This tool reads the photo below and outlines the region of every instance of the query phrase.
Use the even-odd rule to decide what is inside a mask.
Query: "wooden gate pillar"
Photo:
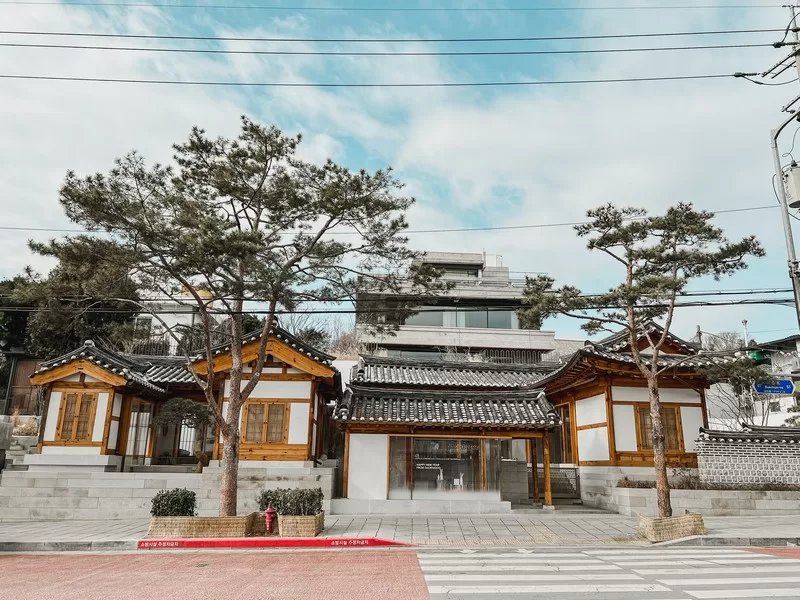
[[[551,441],[550,434],[548,430],[543,439],[543,464],[544,486],[544,505],[548,506],[552,505],[552,496],[550,470],[550,445]]]

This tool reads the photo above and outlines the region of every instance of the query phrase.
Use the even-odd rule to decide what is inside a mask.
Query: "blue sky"
[[[409,214],[412,229],[554,223],[581,220],[587,209],[610,201],[659,211],[680,200],[711,210],[773,205],[768,131],[780,120],[779,108],[798,93],[797,84],[769,88],[731,80],[577,86],[431,89],[215,88],[17,81],[5,80],[0,88],[0,193],[5,225],[25,227],[69,227],[58,205],[57,190],[67,168],[83,173],[109,170],[113,158],[135,148],[152,160],[169,161],[171,143],[182,140],[195,123],[218,135],[234,135],[241,113],[305,136],[302,155],[316,162],[331,158],[350,167],[371,169],[392,165],[418,203]],[[789,20],[783,8],[730,9],[721,7],[701,10],[368,12],[283,10],[232,10],[0,5],[3,29],[22,30],[255,37],[371,37],[402,38],[553,36],[780,27]],[[618,78],[760,71],[777,61],[785,51],[770,48],[566,56],[354,57],[213,55],[19,48],[0,48],[0,73],[95,77],[247,81],[342,82],[500,81]],[[512,271],[549,273],[588,292],[601,292],[621,276],[608,260],[588,253],[569,227],[410,236],[419,250],[485,251],[502,255]],[[336,44],[231,42],[207,43],[0,35],[0,41],[244,49],[435,51],[613,48],[725,43],[767,43],[780,38],[773,34],[627,40],[493,43]],[[720,215],[717,222],[733,237],[756,233],[769,252],[747,272],[720,283],[698,282],[694,289],[787,287],[785,254],[777,209]],[[759,340],[795,333],[794,311],[786,307],[746,307],[681,310],[675,331],[689,337],[698,323],[706,331],[740,330],[743,318]],[[26,238],[46,239],[49,233],[5,232],[0,242],[0,276],[13,275],[28,263],[45,270],[48,265],[26,251]],[[568,0],[450,1],[448,7],[577,6]],[[560,319],[546,324],[564,337],[582,337],[575,322]],[[388,2],[317,0],[313,6],[389,6]],[[677,3],[617,0],[583,5],[654,6]],[[393,5],[426,6],[423,2],[392,0]]]

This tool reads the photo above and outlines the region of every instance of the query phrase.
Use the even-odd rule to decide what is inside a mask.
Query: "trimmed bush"
[[[161,490],[152,499],[151,515],[155,517],[196,516],[196,492],[185,489],[175,489],[171,490]]]
[[[296,489],[289,489],[263,490],[257,499],[260,510],[264,511],[271,506],[279,515],[294,516],[314,516],[321,512],[324,494],[321,488],[311,489]]]

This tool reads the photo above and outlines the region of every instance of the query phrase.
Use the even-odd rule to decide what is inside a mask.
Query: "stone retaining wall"
[[[701,438],[697,443],[698,464],[700,477],[703,482],[726,484],[755,483],[773,483],[800,484],[800,444],[738,441],[706,440]]]
[[[671,504],[675,515],[683,514],[687,511],[699,513],[706,516],[800,515],[800,491],[750,491],[728,490],[671,490]],[[657,503],[655,489],[625,488],[614,488],[611,499],[614,510],[625,516],[657,516]]]
[[[41,520],[84,520],[146,518],[150,516],[151,498],[161,489],[185,488],[196,492],[198,499],[198,512],[201,517],[218,515],[220,468],[208,466],[202,474],[145,472],[130,473],[57,470],[53,471],[4,471],[0,480],[0,521]],[[323,508],[328,512],[333,493],[334,469],[318,468],[254,468],[240,467],[237,512],[241,515],[258,510],[256,497],[262,490],[281,488],[322,488],[325,497]]]

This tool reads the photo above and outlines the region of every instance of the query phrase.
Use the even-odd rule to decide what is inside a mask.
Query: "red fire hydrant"
[[[270,506],[265,510],[265,524],[266,534],[269,535],[273,533],[273,528],[275,520],[276,513],[275,509]]]

